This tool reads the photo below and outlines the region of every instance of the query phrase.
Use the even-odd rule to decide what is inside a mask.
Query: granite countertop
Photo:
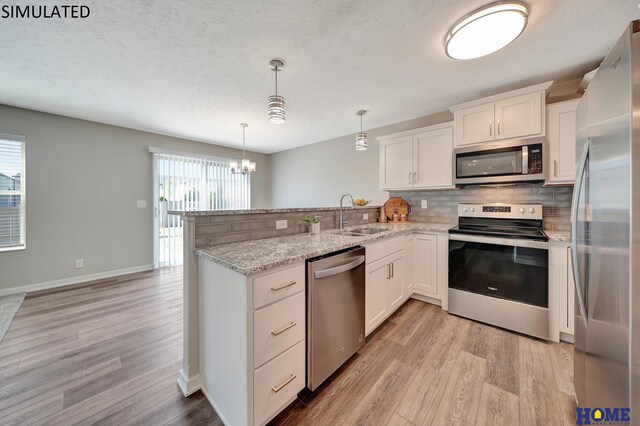
[[[344,249],[361,245],[389,237],[416,231],[439,232],[447,232],[454,225],[437,223],[408,223],[400,223],[374,224],[346,227],[347,230],[358,227],[369,227],[384,228],[388,230],[377,234],[361,236],[353,236],[339,235],[335,229],[323,231],[318,235],[301,234],[219,245],[196,250],[196,255],[210,260],[242,274],[247,275],[276,268],[285,265]]]
[[[571,242],[571,239],[570,232],[566,231],[557,231],[545,230],[544,232],[546,233],[549,238],[549,242]]]
[[[310,207],[308,208],[284,208],[262,209],[223,210],[184,211],[180,210],[169,210],[168,214],[188,217],[195,216],[215,216],[226,215],[249,214],[283,213],[307,212],[326,211],[335,211],[339,210],[339,207]],[[379,205],[365,205],[367,206],[344,207],[343,210],[366,209],[376,209],[380,207]]]

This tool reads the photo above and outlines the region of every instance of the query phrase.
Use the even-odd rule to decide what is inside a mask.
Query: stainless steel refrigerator
[[[576,286],[574,378],[579,407],[603,408],[610,407],[630,407],[633,424],[640,424],[640,21],[633,21],[606,57],[588,87],[577,109],[577,167],[572,210],[572,247],[573,269]]]

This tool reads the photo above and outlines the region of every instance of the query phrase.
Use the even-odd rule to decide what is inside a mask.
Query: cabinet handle
[[[489,128],[490,134],[488,135],[493,136],[493,123],[491,120],[489,123]]]
[[[279,286],[275,287],[271,287],[271,290],[275,292],[292,286],[296,284],[296,281],[290,281],[289,283],[283,284]]]
[[[272,387],[272,391],[275,393],[277,393],[281,390],[287,385],[294,380],[297,376],[292,372],[290,373],[290,377],[284,382],[278,386],[274,387]]]
[[[390,279],[391,277],[391,264],[388,264],[386,265],[387,269],[387,277],[385,278]]]
[[[554,177],[558,177],[558,161],[556,160],[554,160]]]
[[[394,263],[392,263],[394,262],[390,263],[391,274],[391,278],[395,277],[394,276]]]
[[[409,180],[408,182],[411,186],[412,182],[412,173],[410,172],[408,174],[409,176]]]
[[[500,120],[497,120],[497,134],[500,135],[501,131],[501,129]]]
[[[297,323],[292,321],[291,323],[284,327],[276,331],[271,331],[272,336],[276,336],[293,327],[296,325],[296,324]]]
[[[413,172],[413,183],[415,184],[417,181],[417,172]]]

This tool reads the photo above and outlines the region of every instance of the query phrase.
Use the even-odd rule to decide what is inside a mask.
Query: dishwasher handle
[[[362,264],[365,260],[365,256],[359,256],[351,261],[342,265],[317,271],[314,272],[314,278],[317,279],[324,278],[342,273],[348,271],[357,267]]]

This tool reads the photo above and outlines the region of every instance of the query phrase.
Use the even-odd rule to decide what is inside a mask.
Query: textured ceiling
[[[273,152],[357,132],[357,109],[368,109],[364,128],[373,128],[445,110],[449,105],[533,83],[574,78],[595,67],[631,20],[639,18],[638,0],[529,0],[529,26],[515,42],[493,55],[470,61],[454,61],[445,56],[442,42],[449,27],[460,17],[489,2],[485,0],[325,0],[321,1],[277,0],[173,0],[105,0],[79,2],[91,6],[91,17],[83,20],[0,19],[0,103],[231,146],[241,145],[241,122],[248,122],[247,147],[253,151]],[[279,77],[279,91],[287,100],[287,123],[276,127],[266,121],[266,100],[273,90],[273,74],[267,64],[274,57],[284,58],[286,65]]]

